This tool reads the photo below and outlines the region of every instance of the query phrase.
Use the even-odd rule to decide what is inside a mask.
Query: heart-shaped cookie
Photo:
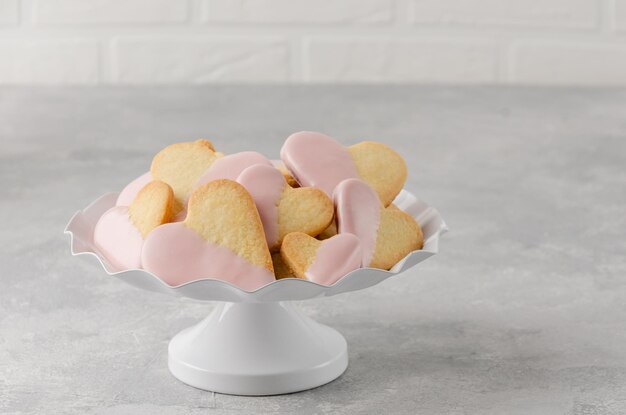
[[[320,241],[304,233],[295,232],[287,235],[284,239],[281,249],[281,257],[298,278],[303,278],[324,285],[331,285],[350,272],[361,267],[362,254],[359,240],[354,234],[340,234],[326,240]]]
[[[386,208],[382,205],[376,192],[366,183],[357,179],[348,179],[341,182],[336,188],[333,197],[335,206],[338,234],[348,233],[356,235],[361,242],[363,257],[363,266],[385,269],[389,269],[409,253],[422,248],[423,244],[423,234],[420,227],[412,216],[392,205]]]
[[[252,291],[275,280],[273,273],[272,260],[267,245],[261,221],[253,200],[244,187],[233,181],[220,179],[208,183],[195,190],[189,199],[187,216],[184,222],[172,223],[158,227],[149,235],[144,244],[142,255],[142,262],[145,269],[153,273],[169,284],[175,286],[201,278],[214,278],[227,281],[245,290]]]
[[[174,218],[173,210],[174,204],[174,193],[170,186],[161,181],[154,180],[142,188],[135,199],[131,204],[128,209],[130,219],[140,232],[144,239],[158,226],[171,222]]]
[[[384,205],[388,206],[402,189],[406,180],[407,174],[406,164],[399,154],[384,144],[371,141],[365,141],[346,148],[329,136],[319,133],[305,131],[293,134],[286,140],[281,150],[281,159],[298,182],[303,186],[314,186],[322,189],[331,197],[336,186],[342,181],[349,178],[360,178],[369,184],[378,194]]]
[[[215,160],[219,159],[222,154],[215,152],[211,142],[205,139],[201,139],[191,142],[183,142],[170,145],[159,152],[153,159],[150,171],[152,177],[156,180],[160,180],[171,186],[176,200],[176,204],[175,208],[177,213],[183,209],[191,191],[196,182]]]
[[[302,232],[309,235],[315,236],[324,230],[332,220],[334,208],[331,199],[319,189],[310,187],[302,188],[293,188],[288,185],[280,171],[270,165],[262,165],[258,164],[247,168],[239,175],[237,181],[244,186],[253,197],[263,223],[267,241],[271,251],[278,251],[285,236],[292,232]]]
[[[94,244],[108,261],[116,268],[120,270],[131,269],[141,268],[141,252],[144,240],[155,228],[172,220],[174,216],[173,210],[174,198],[172,189],[166,184],[160,181],[151,181],[140,190],[130,206],[115,206],[104,213],[98,221],[94,229]]]

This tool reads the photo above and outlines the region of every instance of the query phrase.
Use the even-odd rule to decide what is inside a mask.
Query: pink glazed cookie
[[[170,285],[175,286],[199,279],[212,278],[226,281],[248,291],[253,291],[275,280],[271,258],[260,218],[252,198],[244,187],[234,181],[219,179],[203,185],[194,191],[189,200],[187,217],[184,222],[173,223],[158,227],[149,235],[144,244],[142,254],[143,267],[157,276]]]
[[[305,279],[324,285],[332,285],[348,273],[361,267],[362,255],[360,243],[357,237],[351,234],[340,234],[326,240],[320,241],[303,233],[295,232],[287,235],[284,240],[281,250],[281,256],[284,261],[297,277]]]
[[[392,205],[386,208],[382,205],[376,192],[366,183],[357,179],[349,179],[343,181],[335,188],[334,195],[338,234],[352,234],[357,236],[361,243],[362,249],[362,265],[376,268],[389,269],[409,253],[422,248],[423,244],[423,235],[420,227],[413,217]]]
[[[334,189],[341,181],[351,178],[360,178],[369,184],[378,194],[384,206],[388,206],[403,188],[407,175],[407,171],[405,163],[401,156],[386,145],[371,141],[365,141],[346,148],[329,136],[315,132],[304,131],[293,134],[287,138],[281,150],[281,158],[285,165],[299,183],[303,186],[314,186],[323,190],[327,195],[332,196]]]
[[[174,197],[172,189],[165,183],[158,181],[151,181],[142,188],[129,206],[115,206],[104,213],[98,221],[94,229],[94,244],[109,263],[118,270],[135,269],[141,268],[141,253],[145,237],[157,227],[172,220],[173,216]]]

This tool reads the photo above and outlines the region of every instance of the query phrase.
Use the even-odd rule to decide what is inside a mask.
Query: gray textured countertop
[[[287,413],[578,414],[625,414],[626,408],[626,90],[608,90],[400,87],[262,87],[79,89],[0,88],[0,371],[0,413],[102,413],[163,414],[276,412]],[[116,190],[148,168],[152,155],[167,143],[207,136],[224,152],[258,149],[270,156],[277,155],[283,138],[301,129],[323,130],[348,144],[371,138],[389,143],[406,157],[411,175],[406,187],[439,209],[452,230],[442,240],[440,254],[407,273],[364,291],[300,304],[310,316],[343,332],[349,343],[350,367],[341,378],[320,388],[291,395],[256,398],[220,395],[193,389],[172,378],[167,369],[167,342],[173,335],[207,315],[214,305],[140,291],[108,276],[91,261],[70,257],[68,238],[61,233],[72,214],[106,191]]]

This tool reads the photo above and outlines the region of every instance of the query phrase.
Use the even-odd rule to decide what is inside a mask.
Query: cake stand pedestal
[[[344,372],[348,365],[347,344],[343,336],[335,330],[319,323],[302,314],[291,302],[242,302],[238,303],[221,303],[209,316],[199,323],[182,331],[171,340],[168,350],[168,363],[170,372],[179,380],[197,388],[221,393],[239,395],[273,395],[300,391],[323,385],[337,378]]]

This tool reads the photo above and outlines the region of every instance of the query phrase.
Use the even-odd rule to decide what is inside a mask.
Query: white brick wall
[[[472,0],[413,0],[413,21],[417,23],[426,23],[480,25],[514,26],[533,28],[537,27],[554,28],[592,28],[597,24],[601,2],[593,0]]]
[[[95,41],[85,40],[0,40],[0,79],[5,84],[96,84],[98,80],[99,63],[97,45]]]
[[[112,24],[145,23],[163,24],[174,23],[182,23],[186,21],[188,16],[188,4],[184,1],[170,0],[52,0],[37,0],[34,9],[34,19],[36,23],[69,25],[76,24]]]
[[[391,22],[394,14],[394,4],[393,0],[274,0],[205,0],[206,20],[210,22],[251,23],[310,23],[323,24]]]
[[[364,38],[360,39],[312,39],[304,50],[309,61],[304,79],[316,82],[456,82],[460,80],[470,83],[494,81],[497,75],[497,49],[493,42],[485,41],[469,41],[464,39],[432,40],[375,39]]]
[[[626,45],[617,46],[611,45],[554,43],[540,42],[525,42],[514,46],[514,62],[511,80],[529,82],[539,84],[600,84],[604,85],[623,84],[626,71]]]
[[[289,80],[288,46],[284,40],[238,39],[223,39],[197,36],[197,37],[168,38],[120,39],[114,43],[113,53],[116,61],[114,67],[113,82],[128,83],[156,83],[160,84],[181,83],[244,82],[285,82]]]
[[[626,85],[626,0],[230,0],[0,0],[0,84],[190,84],[213,83],[356,83],[480,83],[586,85]]]

